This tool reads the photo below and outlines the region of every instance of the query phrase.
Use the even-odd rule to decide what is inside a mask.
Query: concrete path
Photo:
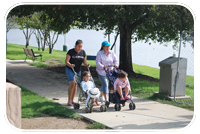
[[[67,95],[68,83],[65,74],[58,73],[54,72],[44,69],[32,66],[29,65],[22,60],[15,60],[15,61],[6,59],[6,77],[7,79],[32,91],[51,100],[54,98],[60,99],[55,101],[61,104],[66,106],[67,108],[72,109],[77,112],[81,115],[87,118],[104,124],[111,128],[118,129],[177,129],[185,127],[192,121],[193,116],[194,112],[166,104],[162,104],[157,102],[145,99],[139,98],[134,97],[133,99],[136,105],[136,110],[129,110],[128,105],[130,103],[126,103],[125,107],[122,107],[121,111],[116,112],[112,103],[106,112],[100,112],[100,107],[94,107],[93,112],[88,114],[84,110],[84,103],[81,103],[81,106],[79,110],[74,110],[72,106],[67,106]],[[74,101],[78,100],[77,96]],[[78,91],[77,94],[78,97]]]

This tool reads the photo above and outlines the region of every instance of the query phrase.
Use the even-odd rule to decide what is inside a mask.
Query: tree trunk
[[[49,47],[49,54],[52,54],[52,48],[50,44]]]
[[[28,48],[29,44],[29,39],[27,37],[26,42],[26,48]]]
[[[132,60],[132,55],[131,42],[132,30],[128,27],[130,26],[125,25],[121,25],[123,26],[120,26],[120,69],[121,69],[129,73],[133,73]]]

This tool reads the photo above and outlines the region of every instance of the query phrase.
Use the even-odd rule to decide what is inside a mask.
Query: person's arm
[[[106,68],[109,68],[107,67],[109,66],[105,65],[102,64],[101,53],[98,52],[96,58],[96,62],[97,68],[102,70]]]
[[[87,86],[84,80],[83,82],[82,80],[81,85],[83,89],[85,93],[86,91],[87,93],[88,88],[87,90]]]
[[[101,55],[98,51],[96,58],[96,64],[98,69],[104,69],[104,64],[103,66],[101,59],[102,61],[101,56]]]
[[[75,65],[70,63],[69,61],[70,61],[71,56],[67,54],[66,58],[65,63],[67,66],[72,68],[76,66]]]

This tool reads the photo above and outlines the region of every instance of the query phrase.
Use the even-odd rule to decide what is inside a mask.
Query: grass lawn
[[[45,115],[47,115],[61,117],[73,118],[74,119],[81,120],[84,118],[77,113],[72,111],[73,110],[68,109],[60,104],[53,101],[47,99],[37,94],[32,92],[25,88],[21,86],[18,87],[20,87],[22,92],[21,95],[21,114],[22,118],[27,118],[42,117]],[[107,129],[107,127],[103,124],[96,122],[94,122],[90,124],[92,125],[88,125],[87,128],[88,129]]]
[[[194,109],[194,105],[183,105],[177,104],[173,101],[169,101],[162,97],[155,96],[153,92],[159,92],[159,83],[157,82],[151,82],[146,80],[140,79],[129,78],[132,90],[133,95],[139,97],[146,98],[158,101],[164,103],[169,103],[169,104],[178,106],[192,110]],[[63,63],[65,62],[66,54],[68,52],[64,52],[59,50],[53,50],[53,54],[49,54],[49,52],[47,48],[43,53],[43,51],[39,51],[38,52],[37,47],[32,47],[30,46],[36,54],[42,54],[43,56],[43,60],[41,61],[45,62],[49,61],[49,65],[52,63],[53,65],[53,61],[57,61],[57,63]],[[23,49],[25,45],[8,44],[7,47],[7,51],[6,56],[8,59],[19,60],[25,59],[25,54]],[[160,75],[160,69],[134,64],[133,65],[133,70],[137,73],[150,76],[159,79]],[[186,95],[190,96],[192,98],[188,101],[194,101],[194,77],[192,76],[187,76],[186,79]],[[28,63],[35,66],[43,67],[47,67],[48,65],[40,62],[36,62],[32,63]],[[95,61],[87,61],[90,65],[95,67],[96,65]],[[40,61],[40,58],[36,60],[36,61]],[[101,82],[97,81],[97,85]]]
[[[32,118],[38,116],[43,116],[46,114],[51,116],[55,116],[66,117],[77,119],[82,119],[82,118],[78,113],[71,111],[73,110],[68,109],[60,104],[53,101],[47,99],[43,97],[38,95],[38,94],[32,92],[25,88],[21,86],[18,87],[20,87],[22,91],[21,98],[22,116],[22,118]]]

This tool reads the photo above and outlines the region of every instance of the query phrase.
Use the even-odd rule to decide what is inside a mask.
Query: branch
[[[54,48],[54,46],[58,39],[59,35],[57,32],[57,36],[56,39],[52,45],[52,48]],[[55,31],[55,33],[54,36],[56,33]]]
[[[120,32],[118,31],[115,38],[114,42],[111,48],[111,50],[112,50],[116,43],[118,36]]]
[[[148,18],[149,15],[147,14],[137,20],[132,24],[131,24],[130,28],[133,30],[134,29],[139,25],[142,24],[145,19]]]
[[[31,35],[34,33],[35,29],[30,29],[30,33],[28,38],[30,39]]]

